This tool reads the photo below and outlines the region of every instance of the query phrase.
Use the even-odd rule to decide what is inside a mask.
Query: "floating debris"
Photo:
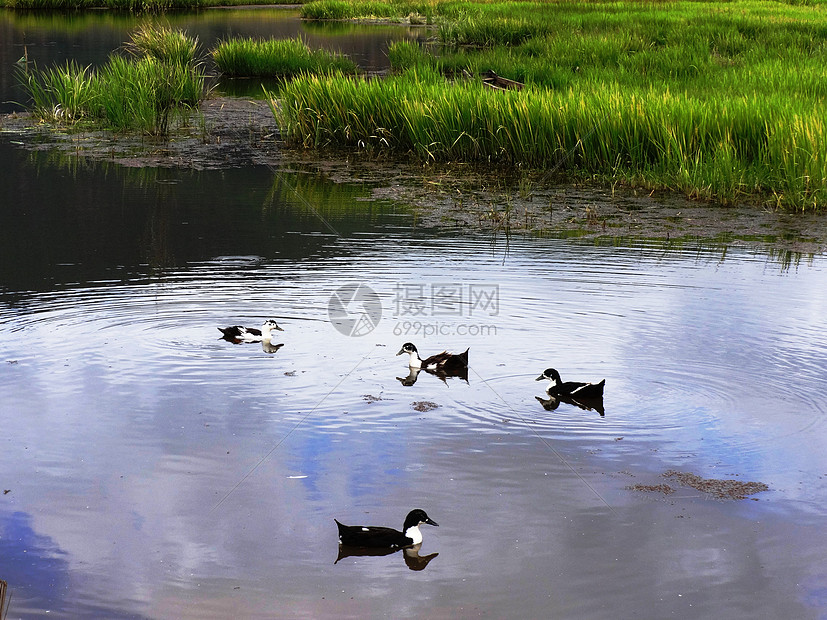
[[[644,492],[658,492],[667,495],[672,495],[676,490],[667,484],[648,485],[640,484],[636,484],[625,487],[628,490]]]
[[[413,409],[419,412],[425,412],[433,410],[441,406],[436,403],[429,401],[414,401],[412,404]]]
[[[664,473],[663,477],[676,479],[680,483],[720,499],[745,499],[750,495],[760,492],[769,490],[768,485],[760,482],[746,482],[734,480],[705,479],[695,474],[669,470]]]
[[[363,398],[366,402],[370,403],[377,402],[383,400],[381,396],[375,396],[368,394],[364,395],[363,394]]]

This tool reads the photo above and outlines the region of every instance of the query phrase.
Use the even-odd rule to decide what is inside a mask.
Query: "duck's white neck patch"
[[[414,545],[422,543],[423,538],[418,525],[407,528],[404,535],[413,540]]]
[[[411,368],[418,369],[422,367],[422,362],[418,355],[418,353],[414,351],[409,353],[409,367]]]
[[[549,378],[549,383],[547,387],[547,391],[557,386],[558,385],[558,381],[554,378]]]

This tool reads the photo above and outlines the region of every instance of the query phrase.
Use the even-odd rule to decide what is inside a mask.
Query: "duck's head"
[[[544,370],[542,374],[538,377],[537,377],[536,381],[547,380],[552,382],[556,384],[560,382],[560,377],[559,372],[553,368],[549,368]]]
[[[422,534],[418,527],[422,524],[429,524],[435,526],[439,526],[436,522],[429,518],[425,511],[420,509],[414,509],[406,517],[403,527],[403,532],[405,536],[412,540],[412,544],[416,545],[421,543],[423,539]]]
[[[277,323],[274,319],[269,319],[265,321],[262,327],[262,332],[268,332],[274,330],[280,331],[284,331]]]
[[[409,342],[404,344],[400,350],[396,355],[401,355],[405,353],[412,354],[418,354],[417,349],[414,344]]]
[[[413,509],[407,516],[404,523],[403,531],[407,532],[408,529],[412,527],[417,527],[422,524],[428,524],[434,526],[438,526],[438,524],[429,517],[423,509]]]

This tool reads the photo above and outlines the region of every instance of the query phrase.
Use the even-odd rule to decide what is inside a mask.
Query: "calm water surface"
[[[28,152],[0,139],[0,489],[0,574],[13,594],[9,616],[184,618],[289,617],[820,618],[827,612],[826,538],[827,265],[821,255],[786,268],[761,253],[653,247],[602,247],[565,240],[440,234],[415,228],[406,207],[365,202],[366,188],[335,186],[311,175],[280,175],[264,168],[203,172],[125,169]],[[399,526],[413,507],[424,507],[441,527],[425,527],[421,556],[438,553],[421,571],[411,571],[402,555],[338,558],[334,516],[344,522]],[[718,502],[684,486],[670,496],[629,491],[630,484],[660,484],[667,469],[767,483],[772,490],[739,502]],[[605,417],[564,404],[548,412],[536,401],[544,386],[534,378],[549,365],[571,379],[606,380]],[[375,328],[359,338],[342,334],[329,319],[330,296],[345,284],[369,286],[380,298],[382,316]],[[406,386],[406,361],[394,353],[409,339],[425,353],[470,347],[469,381],[423,374]],[[221,341],[216,326],[257,323],[272,316],[284,327],[277,352]],[[423,413],[411,405],[422,400],[439,406]]]

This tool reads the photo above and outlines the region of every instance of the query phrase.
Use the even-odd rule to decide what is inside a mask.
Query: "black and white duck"
[[[357,547],[396,549],[422,544],[423,537],[418,527],[422,524],[439,525],[427,516],[424,510],[414,509],[407,516],[404,522],[402,532],[388,527],[374,526],[347,526],[334,519],[337,525],[339,533],[339,540],[342,545]]]
[[[260,329],[244,327],[245,326],[232,326],[224,328],[218,328],[223,334],[222,338],[231,342],[238,343],[244,342],[245,343],[260,342],[271,339],[273,330],[280,331],[284,331],[272,318],[263,323]]]
[[[466,371],[467,373],[469,348],[465,352],[458,354],[453,354],[446,351],[428,357],[424,360],[420,358],[417,348],[414,344],[408,342],[403,345],[397,355],[409,354],[409,367],[414,369],[435,370],[442,371],[446,373],[458,373]]]
[[[568,397],[578,399],[602,399],[605,382],[605,378],[598,383],[576,382],[562,382],[559,372],[553,368],[547,368],[535,381],[548,380],[549,384],[546,389],[548,395],[553,396]]]

